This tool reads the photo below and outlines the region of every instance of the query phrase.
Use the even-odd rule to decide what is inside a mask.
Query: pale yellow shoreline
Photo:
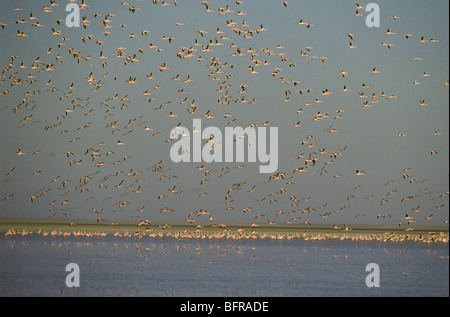
[[[297,224],[278,224],[274,225],[264,224],[234,223],[197,223],[191,224],[184,222],[138,221],[132,220],[110,221],[98,222],[94,220],[29,219],[15,219],[0,218],[0,231],[5,237],[22,236],[37,234],[48,237],[62,236],[89,237],[101,237],[108,236],[123,237],[152,238],[165,236],[180,239],[261,239],[290,240],[294,239],[315,240],[321,240],[334,239],[338,240],[395,242],[410,241],[430,243],[448,243],[449,237],[448,226],[430,226],[400,227],[385,225],[340,225],[318,224],[307,225]]]

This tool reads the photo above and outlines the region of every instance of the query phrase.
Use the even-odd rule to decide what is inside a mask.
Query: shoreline
[[[331,239],[361,241],[392,241],[396,242],[409,241],[432,243],[448,243],[449,239],[448,226],[427,226],[401,227],[389,225],[349,225],[313,224],[309,225],[299,224],[278,224],[254,223],[224,223],[196,222],[192,224],[180,221],[165,222],[161,221],[127,220],[98,222],[94,220],[83,220],[39,219],[0,218],[0,232],[4,237],[23,236],[34,234],[53,237],[57,236],[92,237],[102,237],[106,236],[143,238],[144,237],[170,237],[178,239],[264,239],[287,240],[297,239],[312,240],[324,240]]]

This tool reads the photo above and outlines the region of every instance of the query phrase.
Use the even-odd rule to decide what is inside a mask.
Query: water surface
[[[448,244],[430,244],[409,242],[395,243],[388,242],[339,240],[305,241],[301,239],[277,241],[267,239],[233,241],[222,239],[201,239],[179,240],[167,237],[157,238],[119,238],[111,236],[101,237],[45,237],[33,234],[25,237],[0,237],[0,296],[214,296],[416,296],[449,296],[449,253]],[[64,282],[68,274],[65,270],[67,263],[77,263],[80,268],[80,288],[68,288]],[[380,288],[367,288],[365,281],[368,273],[365,269],[368,263],[378,263],[380,270]]]

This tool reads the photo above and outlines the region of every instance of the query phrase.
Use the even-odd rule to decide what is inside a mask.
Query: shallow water
[[[205,296],[378,296],[449,296],[449,244],[430,244],[407,242],[399,243],[361,242],[347,240],[305,241],[300,239],[287,241],[259,240],[240,241],[202,239],[180,240],[165,237],[156,239],[146,238],[118,238],[110,236],[85,238],[65,237],[43,237],[35,234],[24,237],[0,237],[0,296],[186,296],[190,297]],[[65,270],[67,263],[77,263],[80,269],[80,287],[67,288],[65,281],[68,274]],[[368,263],[378,263],[380,270],[380,287],[367,287],[365,281],[368,274],[365,269]]]

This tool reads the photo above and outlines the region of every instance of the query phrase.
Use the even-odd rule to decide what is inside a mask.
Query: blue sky
[[[173,220],[222,221],[267,221],[299,223],[406,223],[405,213],[415,218],[413,224],[442,225],[448,218],[448,1],[402,1],[380,1],[380,28],[368,28],[365,24],[366,11],[359,9],[365,16],[355,16],[355,3],[351,1],[291,1],[287,7],[278,1],[209,1],[210,12],[198,1],[179,0],[177,5],[163,6],[147,1],[131,1],[122,6],[120,1],[86,1],[91,6],[80,12],[89,22],[86,28],[68,28],[64,23],[66,1],[57,1],[51,12],[43,12],[49,1],[21,1],[3,1],[0,22],[7,25],[0,29],[2,72],[0,83],[1,156],[0,211],[2,217],[24,217],[74,219],[84,218]],[[170,159],[169,131],[179,123],[191,130],[193,118],[201,118],[203,126],[224,127],[268,123],[279,130],[279,172],[286,176],[269,181],[270,175],[258,173],[259,163],[212,163],[203,165],[214,172],[206,175],[198,163],[173,163]],[[180,59],[176,54],[192,48],[194,56]],[[186,111],[194,99],[197,106],[194,115]],[[111,28],[105,29],[102,20],[109,14]],[[211,51],[201,51],[202,47],[217,41],[224,45],[210,45]],[[91,73],[94,82],[102,84],[98,89],[87,80]],[[134,56],[139,60],[125,65],[124,60]],[[328,115],[321,120],[311,120],[319,113]],[[314,25],[310,28],[297,24],[301,20]],[[421,37],[440,41],[420,43]],[[162,161],[162,169],[155,171],[151,168]],[[316,164],[305,162],[309,157],[317,159]],[[228,6],[232,12],[216,14]],[[209,111],[214,119],[200,117]],[[140,9],[134,13],[128,10],[132,5]],[[242,96],[255,103],[241,103]],[[255,67],[258,74],[251,74],[249,66]],[[354,176],[356,170],[364,171],[365,175]],[[195,214],[201,209],[209,212],[205,215]],[[30,37],[17,37],[18,30]],[[132,76],[138,83],[125,83]],[[117,58],[120,46],[125,56]],[[44,27],[31,26],[38,20]],[[301,166],[306,172],[293,173]],[[168,192],[175,186],[179,194]],[[175,37],[171,43],[162,37]],[[170,69],[158,70],[164,63]],[[167,117],[170,112],[177,114],[176,118]],[[418,106],[422,99],[429,106]],[[16,155],[20,148],[27,155]],[[349,49],[349,41],[358,47]],[[244,56],[235,56],[238,48]],[[256,32],[263,25],[267,31]],[[52,27],[62,34],[52,34]],[[395,45],[389,49],[382,42]],[[362,107],[366,100],[372,107]],[[326,89],[333,94],[321,95]],[[302,127],[291,127],[300,121]],[[101,52],[108,59],[99,59]],[[190,76],[193,82],[183,83]],[[372,73],[374,66],[380,73]],[[39,19],[30,20],[30,14]]]

